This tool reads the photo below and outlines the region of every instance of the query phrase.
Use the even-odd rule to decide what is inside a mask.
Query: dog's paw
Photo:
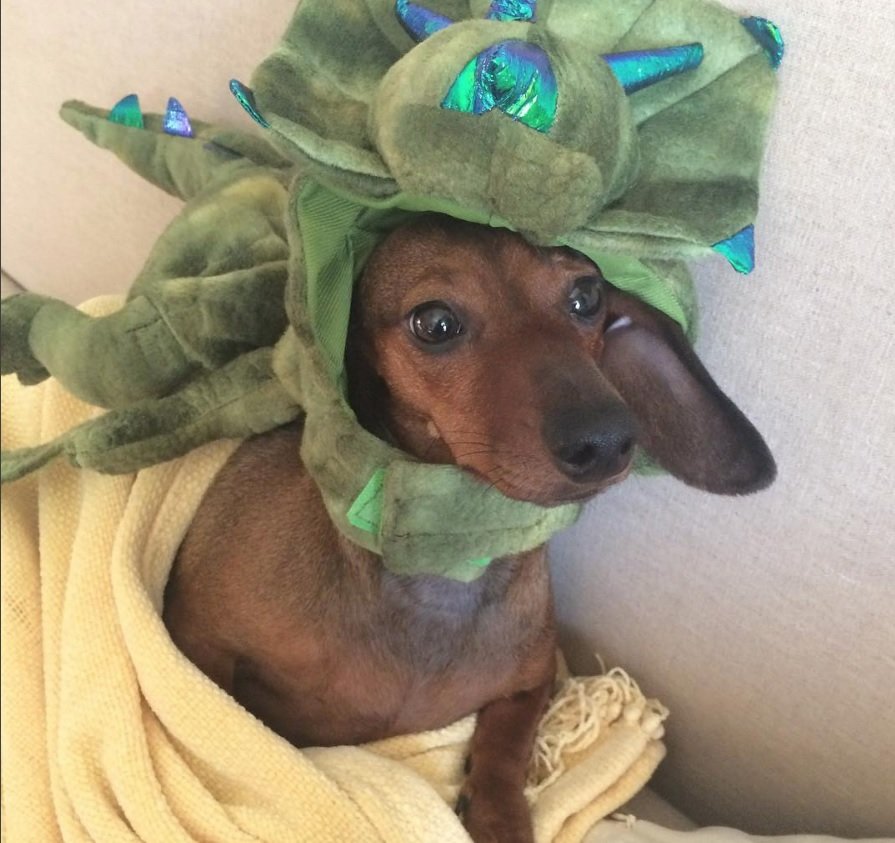
[[[522,790],[518,785],[492,778],[472,775],[468,777],[459,795],[455,809],[463,822],[474,843],[534,843],[534,838],[529,807]]]

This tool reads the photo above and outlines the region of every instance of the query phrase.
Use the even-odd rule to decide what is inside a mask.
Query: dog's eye
[[[431,301],[420,305],[413,309],[409,318],[409,323],[411,331],[417,339],[428,344],[437,344],[444,343],[459,336],[463,331],[463,326],[459,318],[448,305],[440,301]]]
[[[603,296],[601,279],[596,277],[582,277],[575,281],[569,294],[568,301],[570,314],[577,318],[584,320],[592,320],[601,309]]]

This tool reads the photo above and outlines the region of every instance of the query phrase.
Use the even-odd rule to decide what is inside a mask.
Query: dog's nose
[[[632,459],[635,436],[635,426],[632,418],[624,407],[615,405],[604,408],[575,407],[556,412],[547,421],[544,428],[544,438],[557,466],[568,478],[582,483],[611,478],[623,471]]]

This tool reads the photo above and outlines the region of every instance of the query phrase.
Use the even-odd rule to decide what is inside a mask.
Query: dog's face
[[[628,474],[637,442],[684,481],[713,491],[736,493],[763,487],[773,478],[773,461],[758,433],[710,379],[673,321],[608,284],[595,264],[569,249],[536,249],[515,233],[430,216],[392,232],[370,258],[356,292],[347,359],[352,402],[362,422],[423,460],[461,465],[513,498],[551,505],[588,498]]]

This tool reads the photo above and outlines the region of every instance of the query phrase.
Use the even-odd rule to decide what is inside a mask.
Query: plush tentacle
[[[44,365],[35,357],[29,341],[30,329],[35,317],[42,308],[53,301],[46,297],[29,293],[22,293],[3,300],[0,306],[0,335],[2,339],[0,346],[0,375],[17,374],[21,382],[27,385],[39,383],[50,375]]]
[[[264,348],[241,356],[227,365],[196,380],[168,398],[146,401],[124,409],[114,410],[74,428],[52,442],[35,447],[3,452],[0,456],[0,481],[7,482],[15,480],[64,454],[77,466],[113,474],[127,473],[183,455],[195,448],[219,438],[239,438],[267,431],[297,418],[302,410],[274,374],[272,366],[273,348]]]
[[[193,137],[186,137],[165,133],[165,116],[154,114],[143,114],[143,129],[108,120],[110,112],[73,100],[63,105],[60,113],[63,119],[100,147],[111,150],[132,169],[148,181],[169,193],[185,200],[197,195],[218,179],[240,169],[256,165],[285,169],[291,167],[291,163],[278,154],[265,140],[252,134],[223,129],[195,120],[191,121]]]
[[[224,276],[175,279],[129,301],[122,309],[105,317],[93,318],[63,302],[29,294],[7,298],[0,308],[0,318],[4,339],[0,361],[3,374],[17,373],[24,383],[37,383],[51,374],[80,399],[102,407],[123,407],[143,399],[167,395],[200,372],[216,368],[249,350],[274,344],[287,327],[283,299],[286,276],[285,260],[255,268],[228,273]],[[202,333],[210,325],[215,330]]]

